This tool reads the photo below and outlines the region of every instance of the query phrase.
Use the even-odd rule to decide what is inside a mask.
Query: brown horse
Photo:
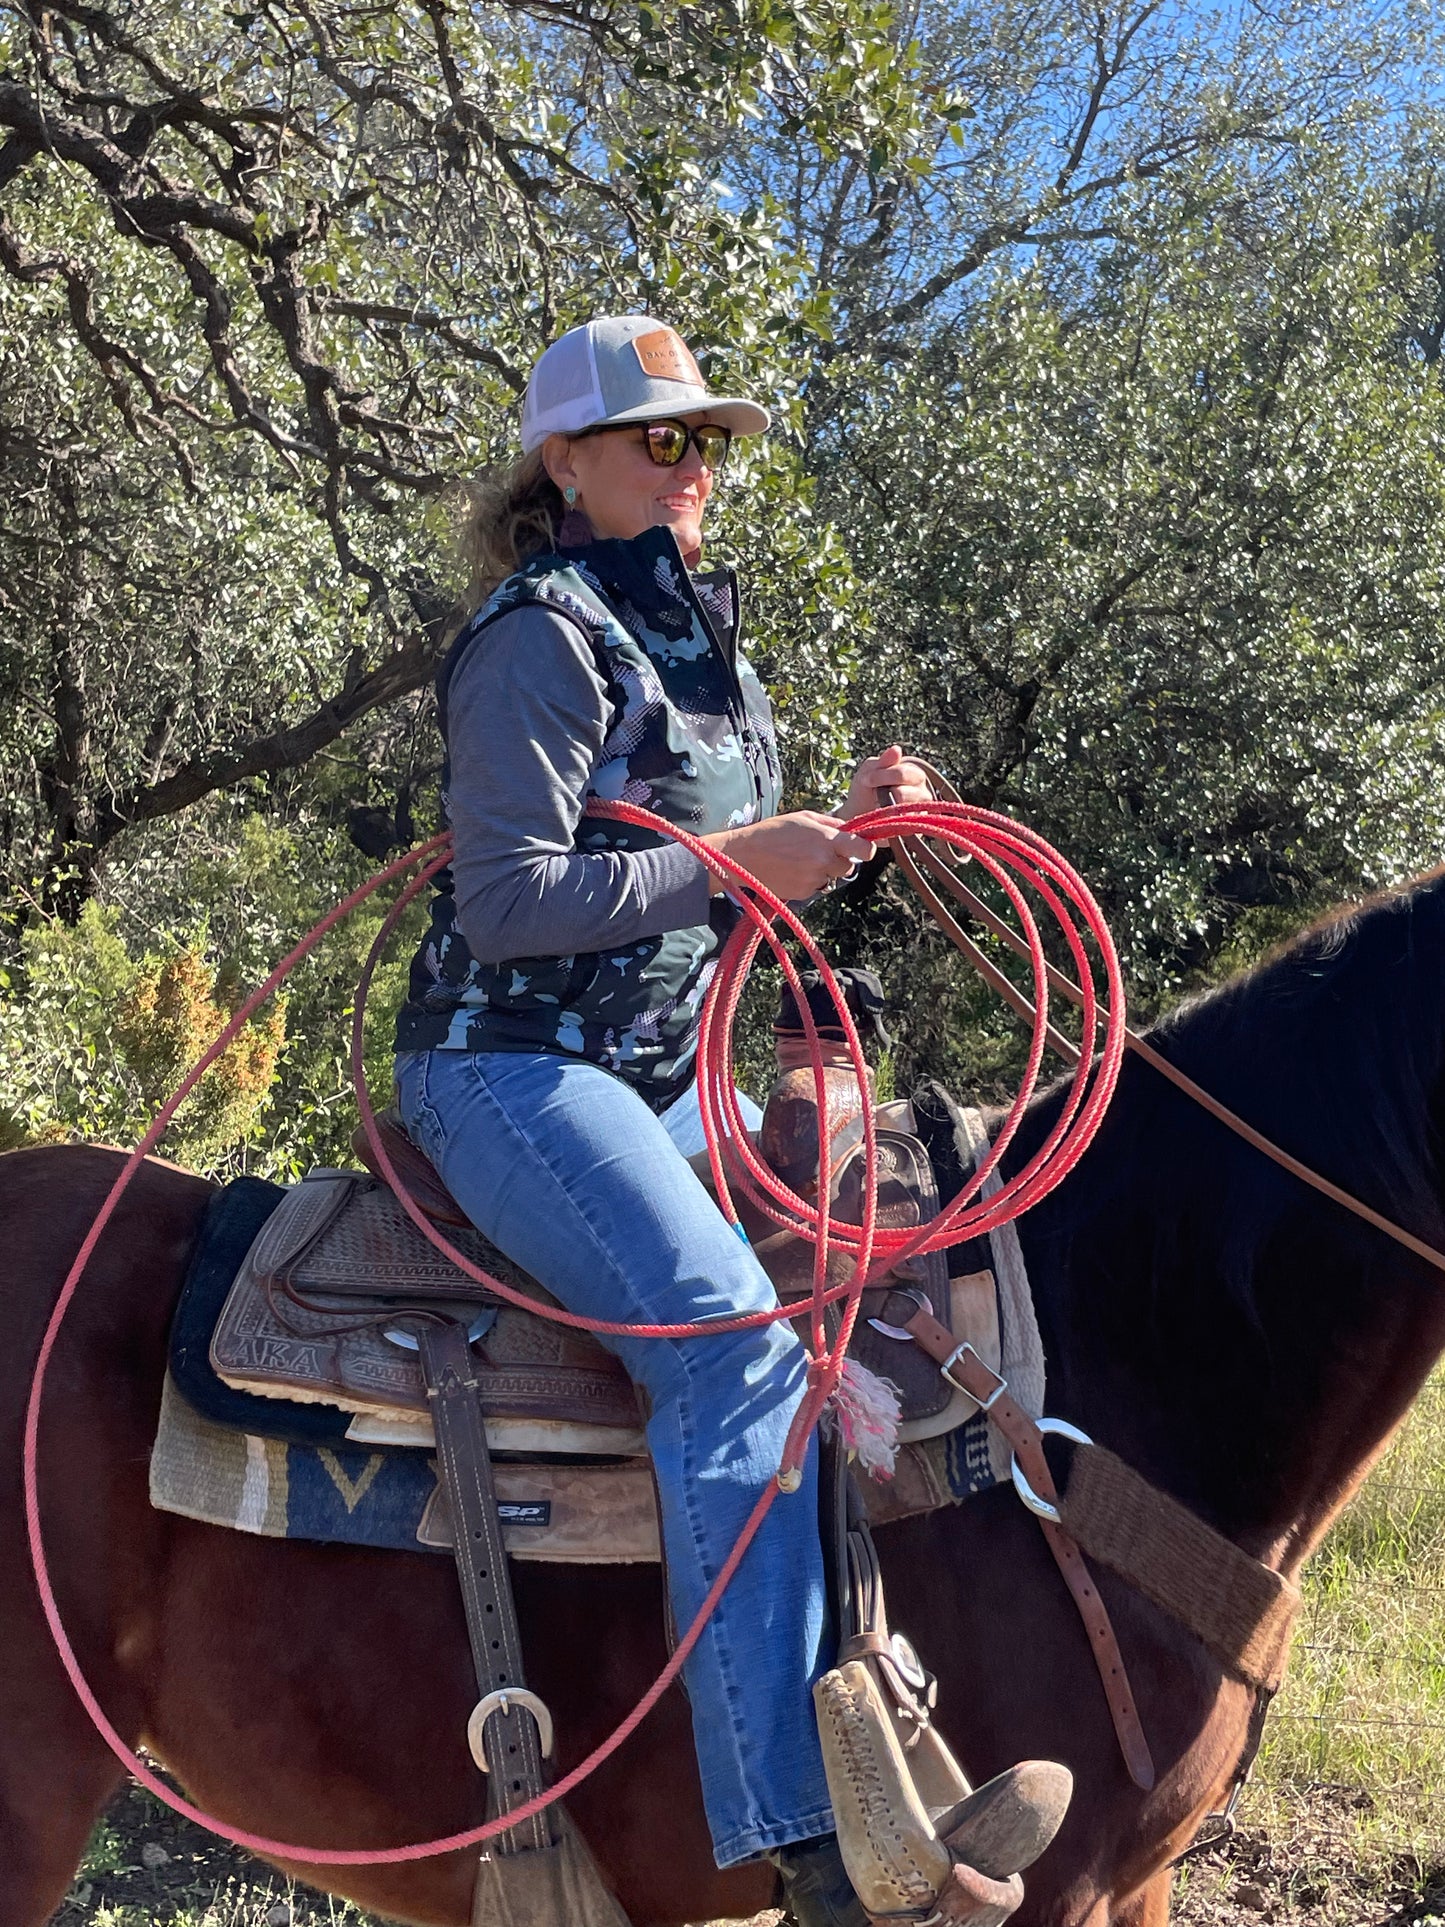
[[[383,1846],[459,1830],[481,1818],[484,1794],[463,1742],[473,1692],[455,1576],[433,1557],[276,1543],[153,1512],[145,1485],[172,1306],[211,1187],[174,1167],[150,1163],[129,1192],[84,1282],[55,1358],[42,1427],[42,1513],[60,1604],[85,1671],[119,1730],[155,1753],[207,1809],[248,1830],[323,1846]],[[1104,1127],[1076,1174],[1022,1224],[1049,1365],[1049,1404],[1257,1555],[1294,1572],[1396,1425],[1445,1341],[1445,1278],[1267,1162],[1133,1059]],[[1124,1775],[1084,1636],[1034,1523],[1007,1488],[879,1533],[893,1617],[940,1672],[943,1727],[976,1782],[1020,1756],[1055,1756],[1074,1767],[1080,1789],[1064,1832],[1032,1873],[1019,1927],[1157,1927],[1168,1918],[1169,1859],[1230,1780],[1244,1744],[1251,1702],[1180,1626],[1101,1572],[1160,1775],[1145,1796]],[[1445,877],[1437,875],[1310,935],[1153,1033],[1164,1053],[1276,1140],[1431,1243],[1445,1247]],[[19,1467],[22,1410],[46,1311],[119,1162],[112,1151],[64,1147],[17,1151],[0,1160],[0,1465],[0,1927],[39,1927],[65,1893],[93,1822],[122,1776],[67,1686],[39,1612],[24,1545]],[[767,1867],[715,1873],[708,1853],[684,1699],[672,1693],[630,1745],[575,1796],[571,1806],[637,1927],[750,1914],[774,1898]],[[628,1709],[664,1660],[658,1577],[653,1568],[566,1569],[521,1565],[515,1575],[530,1678],[557,1713],[563,1768],[589,1750]],[[401,1920],[463,1927],[469,1912],[468,1855],[387,1868],[288,1870]],[[1057,1098],[1034,1105],[1019,1156],[1040,1139]]]

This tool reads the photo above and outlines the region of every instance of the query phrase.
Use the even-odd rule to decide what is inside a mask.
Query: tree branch
[[[24,169],[40,150],[39,144],[27,136],[12,134],[0,148],[0,193]]]
[[[377,666],[294,725],[189,759],[171,774],[104,802],[98,813],[93,845],[98,851],[128,826],[176,812],[212,793],[258,776],[298,767],[339,737],[358,718],[423,686],[435,670],[440,652],[440,623],[419,624],[407,641]]]
[[[426,330],[438,336],[465,358],[490,367],[519,395],[524,391],[527,377],[496,351],[461,333],[459,318],[437,314],[420,308],[410,308],[398,304],[364,300],[321,293],[311,297],[319,311],[339,313],[355,319]]]

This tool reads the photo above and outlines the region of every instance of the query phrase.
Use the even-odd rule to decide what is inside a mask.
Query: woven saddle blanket
[[[326,1264],[351,1263],[354,1253],[334,1254],[295,1302],[238,1284],[247,1263],[274,1277],[276,1253],[298,1243],[279,1208],[289,1194],[255,1180],[240,1180],[213,1201],[177,1313],[171,1367],[151,1469],[151,1499],[161,1509],[268,1535],[422,1550],[450,1550],[451,1536],[416,1357],[385,1338],[374,1301],[359,1322],[354,1298],[326,1294]],[[587,1337],[504,1305],[486,1333],[488,1426],[506,1535],[514,1556],[567,1561],[651,1561],[659,1556],[651,1472],[633,1393],[611,1357]],[[927,1397],[910,1405],[896,1476],[870,1491],[870,1508],[879,1522],[956,1501],[1007,1474],[1007,1457],[970,1401],[926,1385]],[[1010,1226],[983,1247],[960,1248],[940,1270],[951,1325],[1003,1373],[1034,1409],[1042,1409],[1042,1357],[1016,1238]],[[368,1204],[402,1220],[386,1229],[393,1278],[371,1279],[405,1301],[419,1266],[435,1265],[430,1248],[385,1192]],[[966,1169],[988,1148],[980,1118],[945,1104],[950,1149]],[[447,1234],[488,1270],[537,1291],[473,1232]],[[326,1217],[326,1197],[315,1189],[300,1216]],[[880,1333],[872,1346],[913,1353]],[[318,1346],[327,1355],[323,1371],[305,1356]],[[357,1184],[355,1174],[335,1174],[321,1183]]]

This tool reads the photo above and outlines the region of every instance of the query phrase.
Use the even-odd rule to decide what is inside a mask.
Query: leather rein
[[[935,882],[985,928],[1018,955],[1028,958],[1027,945],[958,875],[959,864],[910,835],[890,845],[902,870],[945,934],[981,976],[1020,1015],[1032,1023],[1037,1015],[1034,1003],[986,954],[961,926],[933,886]],[[1422,1240],[1290,1154],[1211,1095],[1126,1024],[1124,1031],[1125,1046],[1229,1129],[1289,1173],[1382,1232],[1441,1272],[1445,1272],[1445,1253]],[[1076,1006],[1083,1005],[1083,992],[1066,974],[1046,963],[1048,986]],[[1044,1027],[1049,1044],[1071,1068],[1077,1065],[1080,1053],[1072,1041],[1049,1022]],[[963,801],[955,788],[932,766],[915,757],[942,800]]]

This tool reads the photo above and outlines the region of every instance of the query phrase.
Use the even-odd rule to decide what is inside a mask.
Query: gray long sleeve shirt
[[[606,685],[581,630],[564,618],[536,605],[515,609],[486,626],[463,658],[448,688],[449,807],[456,853],[452,867],[458,923],[472,955],[483,964],[535,956],[555,957],[615,947],[661,932],[708,922],[711,877],[703,864],[676,842],[638,851],[580,852],[573,848],[587,782],[601,758],[612,709]]]

